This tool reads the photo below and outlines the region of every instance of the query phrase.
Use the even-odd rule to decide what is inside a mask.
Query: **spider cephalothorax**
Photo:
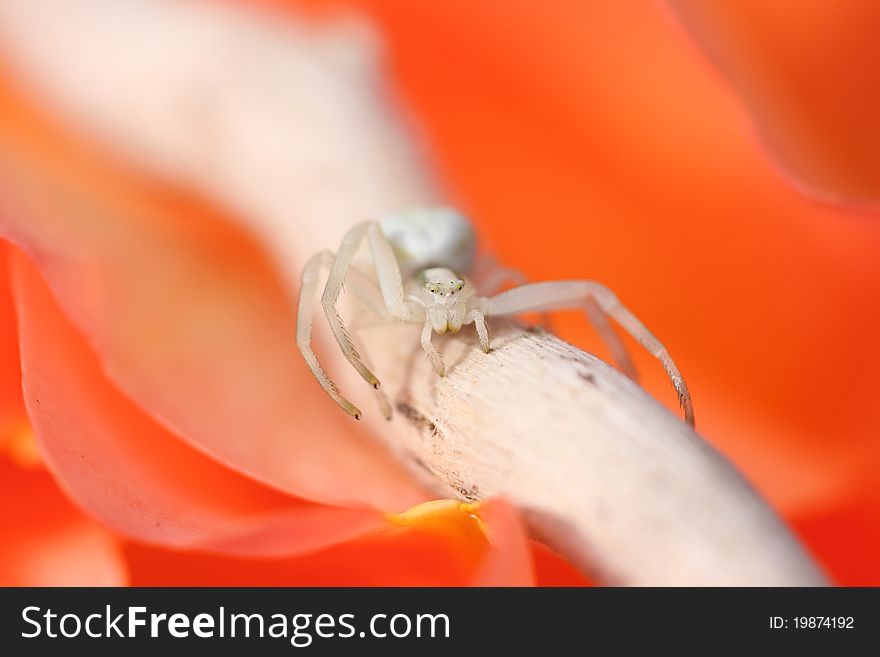
[[[445,375],[444,361],[430,340],[433,333],[457,332],[464,326],[474,323],[483,352],[490,348],[486,317],[581,307],[609,344],[623,371],[634,377],[634,368],[622,343],[607,320],[612,317],[662,363],[678,395],[687,422],[693,426],[693,410],[689,392],[679,371],[663,345],[604,285],[586,279],[525,284],[493,295],[490,283],[478,291],[465,275],[473,265],[476,241],[470,223],[459,213],[449,208],[424,208],[359,224],[349,230],[336,254],[326,251],[316,254],[304,267],[297,320],[297,343],[310,368],[326,392],[349,414],[359,419],[360,411],[341,394],[319,363],[311,347],[312,318],[321,270],[330,269],[320,302],[332,331],[346,358],[369,384],[379,390],[379,379],[364,365],[335,307],[344,284],[376,314],[387,320],[422,324],[421,344],[438,375]],[[354,255],[366,239],[373,265],[367,270],[353,264]],[[379,391],[379,402],[386,417],[390,417],[390,405]],[[510,271],[495,270],[495,282],[512,276]]]

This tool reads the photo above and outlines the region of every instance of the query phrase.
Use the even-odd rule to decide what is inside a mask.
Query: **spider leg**
[[[296,334],[297,344],[309,367],[323,389],[340,407],[356,419],[360,419],[360,410],[340,394],[337,386],[329,377],[320,364],[311,346],[312,319],[314,311],[320,273],[323,265],[327,258],[332,256],[327,251],[314,255],[307,263],[302,275],[297,317],[297,327]]]
[[[350,288],[382,317],[410,321],[414,319],[405,300],[402,278],[394,251],[377,222],[364,222],[353,227],[346,234],[338,251],[333,260],[321,300],[322,306],[329,325],[347,360],[374,389],[385,417],[390,418],[390,406],[384,394],[379,392],[380,384],[378,379],[362,360],[337,310],[337,304],[344,283],[348,279]],[[367,285],[357,285],[357,280],[370,279],[351,264],[353,259],[365,237],[368,241],[379,286],[377,292],[372,281]]]
[[[311,370],[325,390],[348,413],[359,419],[360,411],[339,393],[338,388],[319,364],[311,346],[311,338],[312,318],[314,310],[314,300],[320,273],[323,268],[331,269],[335,258],[330,251],[323,251],[312,258],[304,269],[297,320],[297,343]],[[383,320],[387,320],[389,316],[374,282],[365,274],[353,265],[348,272],[348,289],[371,311]],[[374,388],[374,393],[383,415],[388,420],[391,416],[391,407],[382,389]]]
[[[609,348],[612,357],[622,372],[630,378],[637,381],[638,374],[631,357],[625,345],[611,325],[606,314],[601,307],[592,297],[588,297],[583,303],[583,309],[589,321]],[[511,282],[520,286],[527,284],[528,280],[525,275],[516,269],[500,266],[492,256],[486,256],[480,263],[477,276],[477,287],[484,296],[491,296],[500,292],[506,282]],[[540,320],[543,325],[552,329],[552,321],[547,311],[540,313]]]
[[[370,226],[369,222],[359,224],[350,229],[343,239],[339,249],[333,261],[324,291],[322,295],[321,303],[332,332],[346,358],[365,380],[374,388],[378,388],[380,384],[379,380],[366,366],[362,361],[338,312],[337,304],[344,283],[351,267],[351,262]]]
[[[617,322],[651,354],[661,362],[677,394],[688,424],[694,427],[694,415],[691,397],[680,371],[664,346],[631,311],[621,304],[611,290],[596,282],[584,280],[534,283],[503,292],[495,296],[481,299],[479,308],[488,316],[496,316],[577,307],[591,298],[608,315]]]
[[[480,294],[484,296],[493,296],[502,291],[506,283],[521,286],[529,282],[525,274],[517,269],[500,265],[497,259],[492,254],[487,254],[480,257],[475,265],[474,279],[475,285]],[[552,317],[546,312],[541,312],[540,317],[540,325],[551,330],[553,326]],[[603,339],[607,339],[615,356],[620,352],[610,342],[618,338],[615,334],[607,338],[603,332]],[[624,360],[628,361],[628,355],[624,352]],[[618,345],[623,349],[623,345],[617,340]]]
[[[431,363],[437,374],[441,377],[445,375],[445,366],[442,357],[434,346],[431,341],[433,330],[430,320],[427,320],[424,324],[421,336],[421,344]]]
[[[414,317],[410,310],[410,306],[404,298],[404,287],[399,265],[392,247],[382,230],[378,222],[369,222],[367,230],[368,238],[378,281],[387,312],[396,319],[406,322],[418,321],[419,317]]]
[[[613,359],[623,373],[634,381],[638,381],[638,373],[627,348],[611,325],[607,314],[598,301],[591,295],[584,300],[583,308],[589,320],[609,349]]]
[[[466,314],[462,324],[467,324],[474,323],[479,339],[481,348],[484,353],[488,353],[490,346],[488,332],[483,312],[477,309],[471,309]]]
[[[386,420],[390,420],[392,417],[392,410],[388,399],[381,387],[374,387],[372,390],[383,416]],[[372,366],[372,363],[368,353],[362,345],[361,352],[361,356],[366,363]]]
[[[380,321],[384,323],[392,319],[384,304],[382,296],[375,282],[366,274],[357,267],[353,265],[348,269],[346,289],[362,302],[369,312]],[[392,416],[391,407],[387,397],[381,387],[373,387],[373,392],[383,416],[389,421]],[[372,369],[373,364],[361,342],[361,359]],[[332,256],[327,252],[330,257],[329,261],[325,262],[329,269],[332,265]],[[364,324],[359,324],[357,328],[364,328]]]

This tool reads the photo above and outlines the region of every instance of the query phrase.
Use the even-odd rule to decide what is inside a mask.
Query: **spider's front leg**
[[[694,426],[693,404],[688,389],[678,368],[664,346],[631,311],[621,304],[611,290],[596,281],[572,281],[546,282],[529,284],[503,292],[495,296],[480,298],[478,307],[488,316],[512,315],[527,312],[544,311],[583,307],[583,304],[593,302],[606,314],[611,317],[656,358],[661,362],[677,394],[688,424]]]
[[[315,300],[320,273],[324,269],[331,269],[336,257],[330,251],[323,251],[310,259],[303,271],[297,318],[297,344],[308,365],[322,387],[334,401],[348,413],[359,420],[360,410],[338,392],[338,388],[319,363],[311,345],[312,316],[314,312]],[[348,284],[347,289],[351,292],[373,313],[381,319],[385,320],[389,317],[380,293],[373,281],[356,267],[350,267],[347,272]],[[391,419],[391,409],[387,398],[382,390],[376,386],[374,393],[383,416],[387,419]]]
[[[344,283],[348,280],[350,288],[381,316],[409,322],[408,310],[404,300],[402,279],[394,252],[377,222],[365,222],[355,226],[346,233],[336,255],[320,254],[311,260],[304,271],[298,316],[297,337],[298,345],[316,378],[328,394],[348,413],[359,420],[360,410],[341,395],[318,362],[310,346],[311,320],[314,293],[317,288],[317,279],[322,263],[330,263],[330,270],[321,299],[321,304],[331,330],[345,357],[365,380],[375,389],[384,415],[390,419],[390,406],[380,389],[380,381],[363,362],[338,312],[337,304]],[[368,239],[380,289],[362,289],[364,276],[351,263],[364,238]],[[376,309],[376,296],[380,297],[385,309]]]
[[[472,308],[466,313],[463,324],[467,324],[474,323],[479,339],[481,348],[484,353],[488,353],[490,349],[490,345],[487,326],[485,320],[485,315],[477,308]],[[478,303],[481,298],[478,297],[476,299]]]
[[[433,331],[433,327],[430,319],[427,319],[424,324],[421,335],[421,344],[435,372],[440,376],[445,376],[445,364],[441,356],[431,341]]]
[[[337,305],[342,288],[350,269],[352,260],[363,238],[369,229],[370,223],[363,223],[355,226],[345,235],[338,251],[333,261],[321,299],[321,303],[330,328],[346,358],[365,380],[374,388],[378,388],[380,384],[379,380],[366,366],[362,361],[338,312]]]
[[[329,377],[319,362],[311,346],[312,319],[320,274],[323,266],[332,262],[333,255],[326,251],[317,254],[310,259],[303,270],[297,314],[297,322],[296,337],[297,345],[311,371],[327,394],[344,410],[354,418],[359,419],[360,413],[359,409],[347,399],[341,395],[336,385]]]

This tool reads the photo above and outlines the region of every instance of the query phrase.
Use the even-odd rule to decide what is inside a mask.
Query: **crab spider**
[[[622,370],[633,379],[636,373],[626,349],[608,321],[611,317],[661,362],[677,394],[688,424],[694,425],[692,400],[681,374],[665,347],[605,286],[590,280],[570,280],[524,284],[491,296],[481,296],[465,275],[474,263],[475,235],[470,223],[459,213],[448,208],[425,208],[355,225],[344,237],[336,255],[326,250],[313,256],[304,267],[297,317],[297,344],[318,382],[341,408],[358,420],[361,411],[343,396],[318,361],[311,345],[312,319],[322,270],[329,270],[320,302],[334,337],[348,361],[373,388],[386,419],[392,414],[378,379],[360,356],[336,308],[343,284],[381,319],[422,325],[421,344],[438,376],[446,374],[443,359],[431,341],[433,333],[457,332],[464,326],[474,324],[482,351],[489,353],[490,342],[486,318],[581,307],[602,336]],[[364,242],[367,246],[375,275],[367,272],[354,258]]]

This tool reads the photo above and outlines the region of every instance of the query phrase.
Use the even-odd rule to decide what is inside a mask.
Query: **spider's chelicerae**
[[[431,341],[432,333],[458,332],[462,326],[474,324],[482,351],[489,353],[490,341],[486,320],[490,317],[581,307],[609,346],[623,372],[635,379],[635,371],[627,352],[608,320],[609,315],[664,365],[689,425],[694,425],[693,407],[686,384],[664,345],[604,286],[589,279],[530,283],[491,295],[505,279],[518,279],[516,271],[496,269],[481,277],[480,291],[466,276],[474,264],[476,236],[468,220],[455,210],[441,207],[415,210],[356,225],[344,237],[336,255],[326,250],[313,256],[304,267],[297,319],[297,344],[317,380],[336,403],[357,420],[361,411],[342,395],[317,360],[311,345],[312,318],[320,275],[325,268],[330,269],[320,302],[332,331],[347,360],[375,390],[384,415],[389,419],[392,413],[377,378],[362,361],[336,308],[343,284],[373,312],[384,320],[422,324],[421,344],[438,376],[445,375],[445,364]],[[352,261],[365,239],[372,262],[370,269]]]

